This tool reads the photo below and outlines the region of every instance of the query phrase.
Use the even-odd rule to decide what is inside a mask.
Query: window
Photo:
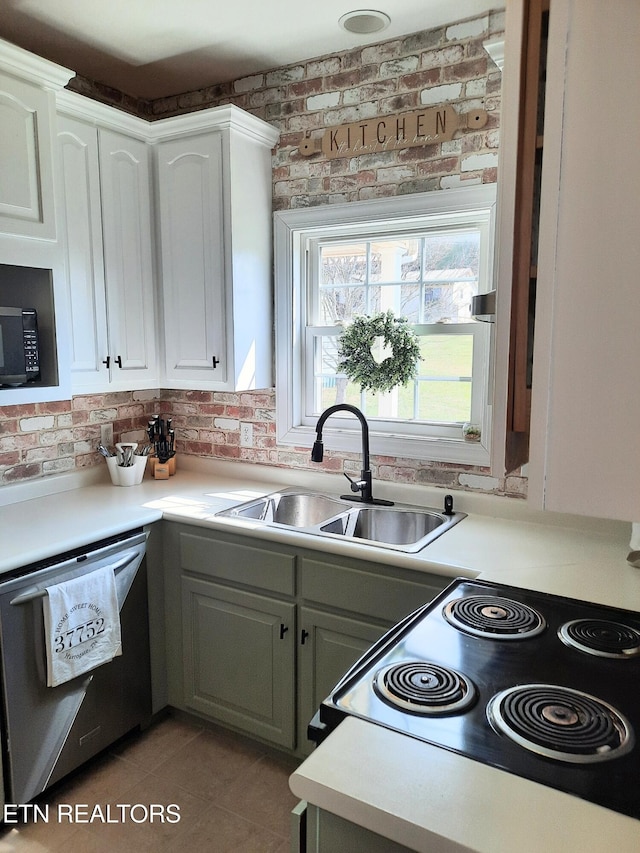
[[[492,288],[492,272],[495,187],[491,185],[280,213],[275,215],[277,380],[276,389],[278,441],[310,447],[319,414],[333,403],[347,402],[360,407],[370,421],[373,453],[476,464],[489,464],[490,408],[488,404],[490,325],[474,321],[470,312],[471,298]],[[421,354],[416,380],[383,394],[364,391],[337,370],[340,329],[359,314],[372,314],[388,310],[406,318],[419,339]],[[326,428],[334,431],[327,445],[337,449],[357,449],[358,443],[350,435],[357,425],[352,416],[333,415]],[[466,421],[480,425],[483,438],[479,443],[464,442],[462,428]],[[389,354],[374,345],[374,356],[381,360]]]

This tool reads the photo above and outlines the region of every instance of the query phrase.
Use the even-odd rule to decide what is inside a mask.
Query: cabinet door
[[[295,605],[267,597],[188,577],[182,577],[182,590],[184,665],[184,701],[186,706],[206,716],[287,748],[294,747],[294,661]]]
[[[409,848],[331,813],[308,803],[306,818],[306,853],[337,853],[337,851],[349,851],[349,853],[410,853]]]
[[[0,75],[0,232],[22,236],[55,239],[51,122],[52,109],[49,93],[30,83],[18,80],[11,76]]]
[[[225,262],[223,222],[222,139],[220,131],[168,141],[157,145],[162,253],[162,271],[165,337],[166,381],[172,387],[181,387],[180,383],[206,382],[208,387],[226,388],[229,372],[226,334],[227,322],[227,303],[225,291]],[[253,306],[245,305],[244,310],[251,312]]]
[[[74,390],[95,390],[108,384],[109,372],[106,363],[108,352],[100,196],[100,185],[97,131],[95,127],[76,120],[61,116],[58,121],[59,170],[58,175],[58,209],[65,255],[66,277],[70,324],[70,348]]]
[[[555,83],[547,89],[539,265],[539,288],[536,324],[529,500],[549,510],[640,522],[640,455],[638,451],[638,425],[640,421],[640,396],[637,392],[637,371],[640,360],[640,336],[637,329],[638,301],[640,171],[631,165],[637,156],[640,133],[640,112],[628,109],[628,94],[640,90],[640,57],[637,46],[640,23],[640,5],[632,0],[608,5],[606,11],[594,0],[577,3],[555,0],[551,4],[548,77]],[[616,134],[610,116],[624,117],[623,128]],[[595,55],[616,57],[605,64],[592,62]],[[605,120],[592,120],[599,109]]]
[[[300,611],[299,690],[299,724],[298,743],[299,751],[307,754],[312,751],[312,745],[307,739],[306,730],[309,722],[322,702],[346,672],[358,659],[385,631],[385,627],[346,617],[302,607]]]
[[[113,389],[138,389],[142,387],[154,387],[157,383],[156,332],[153,273],[150,160],[146,142],[100,128],[99,137],[105,274],[109,331],[109,352]]]

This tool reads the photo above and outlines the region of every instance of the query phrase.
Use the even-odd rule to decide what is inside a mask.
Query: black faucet
[[[337,404],[328,408],[321,414],[316,426],[316,439],[312,449],[311,458],[312,462],[323,462],[323,449],[322,430],[326,421],[330,416],[339,411],[346,411],[355,415],[360,420],[362,436],[362,468],[359,481],[355,481],[344,471],[344,476],[350,481],[352,493],[361,493],[357,496],[351,495],[341,495],[342,499],[350,500],[370,504],[391,506],[394,502],[381,499],[374,499],[372,493],[372,476],[370,468],[369,447],[369,428],[364,415],[358,408],[349,404]]]

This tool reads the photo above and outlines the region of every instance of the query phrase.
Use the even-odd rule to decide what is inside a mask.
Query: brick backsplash
[[[314,469],[308,448],[285,447],[277,445],[275,430],[275,390],[266,390],[233,393],[171,390],[109,393],[76,396],[71,401],[0,407],[0,484],[4,485],[102,464],[103,460],[97,451],[103,425],[112,425],[114,441],[146,441],[145,427],[153,413],[171,417],[175,428],[177,453],[203,457],[295,469]],[[464,489],[521,498],[526,496],[526,479],[519,476],[498,479],[488,476],[487,469],[373,455],[371,460],[374,479],[415,484],[431,484],[453,489]],[[323,470],[359,473],[361,456],[357,453],[339,453],[326,449]],[[252,424],[253,440],[251,447],[240,446],[240,423]]]
[[[136,440],[139,435],[144,437],[144,426],[151,412],[155,411],[158,392],[143,391],[78,396],[69,401],[6,406],[0,407],[0,484],[5,485],[17,482],[92,466],[103,461],[96,449],[101,440],[101,429],[104,424],[110,425],[115,441]]]
[[[504,12],[491,12],[483,17],[266,71],[231,82],[150,102],[138,100],[78,76],[68,86],[87,96],[151,120],[226,104],[235,104],[277,127],[281,135],[273,156],[273,205],[275,210],[344,202],[497,181],[501,76],[482,45],[504,31]],[[0,484],[7,484],[104,463],[96,451],[103,425],[112,425],[114,440],[145,440],[145,426],[150,416],[158,412],[173,417],[178,453],[294,469],[313,469],[308,449],[277,446],[275,431],[275,391],[269,390],[237,393],[164,390],[83,395],[58,403],[0,407]],[[451,142],[330,160],[321,155],[303,157],[297,149],[304,135],[318,136],[328,126],[447,102],[460,113],[483,107],[490,119],[482,130],[457,132]],[[398,482],[431,484],[518,497],[526,496],[526,477],[490,478],[486,469],[373,455],[372,463],[375,479]],[[359,473],[359,454],[335,453],[327,449],[323,469]],[[251,448],[240,445],[240,423],[252,424],[253,440]]]

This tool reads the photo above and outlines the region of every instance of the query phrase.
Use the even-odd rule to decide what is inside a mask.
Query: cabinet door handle
[[[113,359],[118,366],[118,367],[122,369],[122,359],[120,355]]]
[[[302,628],[301,635],[301,645],[304,645],[306,640],[309,636],[309,632],[303,629]]]
[[[111,357],[107,355],[106,360],[105,358],[102,362],[109,370],[110,365]]]
[[[280,628],[280,639],[282,640],[289,629],[288,628],[284,623],[281,623]]]
[[[214,355],[212,359],[213,366],[214,370],[220,362],[220,360],[216,357]]]

